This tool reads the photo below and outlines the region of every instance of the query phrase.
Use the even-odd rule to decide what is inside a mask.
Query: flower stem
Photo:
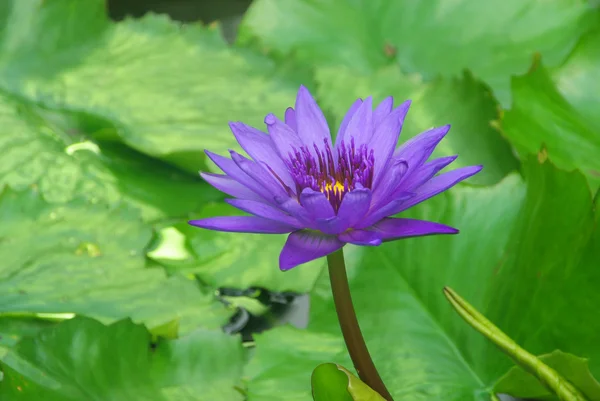
[[[391,396],[375,367],[367,348],[358,323],[352,300],[347,277],[343,252],[341,249],[327,256],[332,291],[337,314],[344,339],[349,353],[360,379],[377,392],[387,401],[393,401]]]

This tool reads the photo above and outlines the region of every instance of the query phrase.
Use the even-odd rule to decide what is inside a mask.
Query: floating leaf
[[[143,326],[133,324],[130,320],[120,321],[108,326],[87,318],[76,318],[40,332],[36,337],[23,339],[4,358],[0,365],[5,375],[0,384],[0,397],[12,400],[78,401],[86,399],[108,399],[116,401],[146,400],[151,401],[227,401],[244,400],[237,388],[240,384],[242,366],[245,361],[245,353],[238,338],[217,331],[199,330],[177,340],[161,340],[154,346],[150,341],[151,335]]]

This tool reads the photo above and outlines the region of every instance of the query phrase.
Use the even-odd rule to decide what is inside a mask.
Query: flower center
[[[374,155],[373,150],[368,149],[366,144],[356,148],[353,137],[348,147],[343,141],[338,148],[335,155],[328,140],[324,140],[324,146],[321,150],[314,144],[314,152],[310,152],[308,147],[304,146],[291,152],[286,163],[296,185],[296,192],[298,196],[306,187],[325,194],[336,212],[339,208],[344,196],[348,192],[358,187],[371,188],[373,177]]]

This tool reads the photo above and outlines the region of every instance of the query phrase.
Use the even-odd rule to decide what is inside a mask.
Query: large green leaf
[[[447,304],[441,290],[446,284],[455,288],[477,308],[525,348],[539,355],[557,348],[590,358],[592,372],[600,372],[600,348],[593,333],[600,331],[600,323],[593,319],[600,297],[595,289],[600,278],[597,262],[600,250],[598,233],[592,234],[594,223],[591,196],[584,177],[576,172],[569,173],[558,170],[548,162],[542,164],[531,158],[524,167],[526,182],[512,174],[494,187],[480,188],[463,186],[424,203],[405,215],[443,222],[459,228],[462,233],[453,237],[434,236],[393,242],[377,248],[351,248],[347,250],[350,285],[364,336],[384,381],[394,397],[405,400],[443,399],[448,400],[490,400],[489,388],[511,365],[510,360],[459,318]],[[310,394],[293,383],[307,379],[316,363],[330,361],[341,364],[347,364],[328,283],[325,275],[311,293],[311,319],[308,330],[277,329],[258,338],[256,359],[248,366],[250,400],[279,399],[274,388],[291,388],[290,399],[307,400]],[[264,371],[275,372],[283,368],[289,358],[294,361],[294,375],[290,379],[279,373],[268,376]],[[331,346],[310,348],[310,344],[325,344],[326,340]]]
[[[274,50],[285,56],[293,55],[310,64],[343,64],[362,71],[371,71],[395,59],[405,71],[419,73],[430,79],[441,73],[448,76],[460,74],[467,67],[478,77],[484,79],[505,104],[509,99],[509,75],[525,72],[534,53],[539,51],[553,65],[560,64],[589,25],[587,11],[589,6],[586,0],[553,0],[544,2],[533,0],[512,0],[491,5],[477,0],[440,1],[382,0],[378,1],[346,0],[313,1],[309,0],[257,0],[251,7],[242,26],[242,41],[257,37],[266,48]]]
[[[483,164],[486,168],[470,180],[474,183],[489,184],[498,182],[509,172],[517,167],[516,161],[508,144],[489,123],[497,118],[497,105],[488,91],[471,77],[466,75],[459,79],[439,79],[431,83],[424,83],[417,77],[404,76],[397,67],[389,67],[371,75],[357,74],[346,68],[336,67],[317,70],[318,93],[323,107],[333,112],[339,123],[345,114],[347,109],[356,98],[373,95],[377,102],[388,96],[393,95],[397,104],[411,98],[412,104],[402,130],[401,141],[404,141],[434,126],[453,125],[450,133],[435,151],[434,156],[447,156],[453,154],[460,154],[455,166]]]
[[[179,318],[182,330],[187,331],[196,326],[218,327],[228,316],[210,294],[204,294],[194,282],[180,277],[167,278],[162,269],[145,268],[145,248],[151,237],[151,230],[143,225],[138,214],[124,207],[108,208],[103,205],[78,200],[62,205],[51,205],[43,201],[35,191],[15,192],[7,189],[0,197],[0,293],[0,312],[63,313],[81,313],[107,321],[130,317],[154,326]]]
[[[245,360],[245,353],[238,338],[217,331],[199,330],[177,340],[160,340],[156,346],[151,348],[151,337],[147,329],[128,320],[118,322],[108,326],[87,318],[76,318],[49,329],[42,331],[34,338],[23,339],[8,353],[0,364],[5,376],[0,383],[0,397],[13,400],[79,401],[83,400],[146,401],[228,401],[243,400],[242,394],[236,389],[240,382],[242,366]]]
[[[88,138],[98,127],[83,125],[71,114],[51,112],[26,101],[0,93],[0,147],[2,151],[0,158],[0,186],[9,185],[14,188],[21,189],[35,185],[45,200],[54,203],[66,202],[78,196],[83,196],[93,202],[117,203],[123,199],[140,209],[145,220],[184,216],[191,211],[198,210],[205,201],[218,199],[222,196],[198,179],[194,179],[159,161],[152,159],[116,143],[95,143]]]
[[[226,123],[230,120],[239,120],[259,126],[268,112],[282,112],[293,100],[297,85],[278,75],[273,63],[264,57],[230,49],[220,36],[218,29],[191,25],[183,27],[165,17],[150,14],[139,20],[128,19],[118,23],[111,23],[105,13],[105,2],[101,0],[80,1],[76,0],[11,0],[0,9],[0,64],[0,88],[52,109],[75,112],[85,121],[92,118],[102,128],[107,124],[115,128],[98,134],[103,137],[118,138],[134,148],[150,155],[166,159],[195,173],[202,164],[204,148],[223,149],[237,145]]]
[[[537,61],[532,70],[527,75],[513,78],[512,85],[514,101],[511,109],[505,112],[501,121],[502,130],[520,154],[535,152],[544,147],[542,157],[548,156],[561,167],[568,169],[579,168],[588,178],[593,188],[597,188],[600,184],[600,134],[600,120],[585,115],[589,113],[589,107],[600,107],[600,103],[597,99],[582,108],[582,102],[576,99],[574,94],[568,95],[576,101],[575,105],[570,104],[557,89],[547,70]]]
[[[286,240],[287,235],[246,234],[217,232],[190,226],[184,222],[174,226],[180,236],[185,235],[185,243],[180,252],[172,253],[165,252],[165,256],[160,256],[164,247],[172,247],[177,238],[172,231],[166,231],[157,249],[150,253],[158,261],[164,265],[170,273],[194,273],[207,285],[215,287],[223,287],[243,289],[251,287],[259,287],[281,292],[286,291],[307,292],[312,288],[324,265],[323,259],[305,264],[302,269],[295,269],[285,272],[279,270],[279,255]],[[194,216],[195,219],[227,215],[239,215],[243,213],[224,203],[214,203],[206,206],[201,212]]]

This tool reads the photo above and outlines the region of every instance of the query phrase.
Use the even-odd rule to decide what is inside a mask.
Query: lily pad
[[[194,173],[201,169],[204,148],[219,149],[237,146],[226,122],[232,119],[258,125],[269,112],[283,112],[293,99],[299,84],[280,74],[272,61],[252,52],[230,49],[216,27],[204,27],[199,24],[182,25],[160,15],[148,14],[140,19],[128,19],[115,23],[107,19],[105,0],[77,1],[10,0],[0,11],[0,89],[55,111],[73,112],[85,123],[97,126],[96,137],[119,140],[146,154],[167,160]]]
[[[0,397],[13,400],[79,401],[84,399],[126,401],[142,400],[155,401],[229,401],[244,400],[239,390],[242,366],[245,361],[245,352],[238,338],[226,335],[219,331],[199,330],[177,340],[161,340],[156,344],[152,344],[147,329],[128,320],[120,321],[107,326],[91,319],[78,317],[52,328],[41,331],[36,337],[23,339],[8,353],[0,364],[5,376],[0,383]]]
[[[204,292],[193,281],[180,277],[167,277],[162,269],[151,269],[145,267],[145,249],[151,237],[151,230],[140,221],[139,214],[126,207],[111,207],[82,200],[75,200],[67,204],[53,205],[44,201],[36,191],[16,192],[6,188],[0,197],[0,253],[2,261],[0,265],[0,312],[27,313],[73,313],[84,314],[109,322],[127,317],[156,326],[180,317],[181,330],[187,331],[199,325],[214,328],[225,322],[228,314],[220,304],[215,302],[212,295]]]
[[[467,68],[488,84],[503,104],[510,104],[509,76],[526,72],[534,52],[540,52],[551,65],[558,65],[565,59],[580,37],[591,26],[593,17],[591,9],[586,0],[553,0],[544,2],[512,0],[492,5],[476,0],[461,0],[450,2],[416,2],[409,0],[387,0],[375,2],[351,2],[343,0],[326,0],[317,2],[308,0],[258,0],[253,3],[241,27],[241,43],[258,39],[262,46],[285,57],[292,56],[310,65],[342,65],[364,72],[371,72],[384,65],[395,62],[406,72],[422,74],[426,79],[434,79],[437,75],[456,76]]]

